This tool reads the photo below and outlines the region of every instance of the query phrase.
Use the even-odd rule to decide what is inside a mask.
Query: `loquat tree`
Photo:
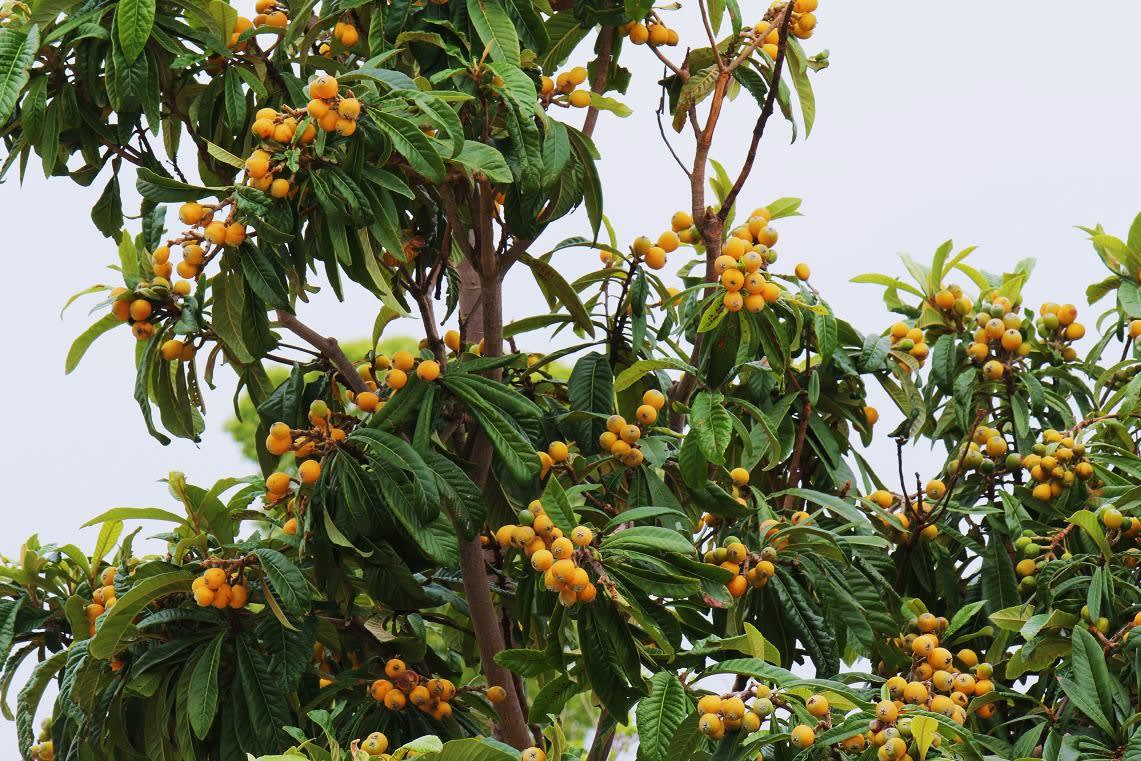
[[[1141,351],[1141,216],[1124,239],[1084,228],[1109,274],[1085,293],[1091,306],[1113,296],[1088,337],[1073,304],[1023,304],[1031,260],[998,277],[976,269],[947,241],[926,265],[904,258],[908,279],[869,273],[900,322],[868,334],[833,312],[806,265],[777,266],[778,221],[799,214],[798,198],[746,206],[741,197],[774,114],[807,136],[816,114],[811,77],[828,65],[827,52],[810,53],[817,0],[778,0],[748,24],[736,0],[697,0],[705,38],[682,41],[668,23],[673,7],[580,0],[259,0],[250,19],[222,0],[5,0],[0,7],[0,127],[7,173],[24,174],[37,156],[45,174],[105,185],[90,218],[116,246],[120,284],[92,286],[101,316],[70,347],[68,373],[104,332],[134,336],[135,396],[151,437],[199,440],[215,372],[232,372],[249,402],[237,427],[262,469],[199,487],[176,471],[167,476],[173,508],[117,508],[98,515],[94,549],[29,540],[0,572],[0,709],[17,724],[20,756],[32,759],[423,759],[427,761],[758,759],[1141,759],[1141,638],[1129,636],[1141,622],[1141,461],[1137,454]],[[626,116],[624,55],[656,56],[666,73],[656,84],[675,131],[693,133],[688,160],[672,149],[689,195],[664,232],[621,244],[605,216],[593,134],[599,119]],[[377,318],[363,346],[320,335],[298,316],[322,287],[341,297],[375,297]],[[734,172],[709,158],[726,109],[745,111],[756,127]],[[504,324],[504,277],[522,267],[551,311]],[[882,388],[904,416],[896,430],[878,432],[868,384]],[[569,281],[554,261],[575,248],[598,252],[599,269]],[[552,245],[543,232],[581,206],[588,230]],[[383,352],[403,316],[418,320],[424,340]],[[933,443],[945,456],[938,472],[916,474],[907,460]],[[862,454],[869,444],[896,453],[899,468],[877,473]],[[132,180],[142,200],[138,215],[126,215],[122,188]],[[163,527],[146,547],[127,523]],[[30,663],[12,712],[6,692]],[[671,256],[681,290],[661,280]]]

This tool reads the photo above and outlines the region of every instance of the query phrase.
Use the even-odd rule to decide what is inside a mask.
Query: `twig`
[[[287,328],[320,351],[323,356],[328,360],[342,377],[342,382],[355,393],[360,393],[368,390],[363,379],[356,372],[352,363],[344,353],[335,338],[321,336],[318,332],[303,323],[294,315],[284,310],[279,309],[276,313],[277,320],[283,327]]]
[[[782,18],[778,50],[774,63],[773,75],[762,111],[755,125],[746,159],[734,184],[721,206],[717,216],[723,221],[727,218],[751,171],[768,121],[773,113],[786,54],[788,35],[795,3],[790,0]]]

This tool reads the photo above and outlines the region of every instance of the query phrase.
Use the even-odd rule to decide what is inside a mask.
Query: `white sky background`
[[[1026,301],[1071,301],[1083,309],[1079,318],[1093,328],[1093,315],[1084,304],[1084,287],[1107,274],[1076,225],[1101,223],[1122,238],[1141,204],[1137,183],[1141,146],[1136,137],[1141,105],[1135,95],[1140,4],[1126,0],[1104,1],[1093,18],[1076,19],[1074,5],[1057,1],[986,3],[975,0],[901,5],[823,0],[816,35],[804,44],[810,54],[829,48],[833,65],[814,77],[818,116],[812,137],[789,147],[787,127],[776,115],[740,203],[745,210],[783,196],[802,196],[804,217],[780,221],[780,271],[801,260],[811,264],[814,282],[837,312],[865,332],[881,331],[890,321],[877,287],[849,284],[850,277],[869,270],[901,274],[896,252],[907,251],[922,261],[945,239],[982,246],[971,261],[994,272],[1030,255],[1039,261]],[[12,174],[0,194],[7,247],[8,295],[0,301],[0,323],[8,325],[0,387],[8,422],[1,452],[8,469],[2,554],[15,555],[25,537],[38,531],[45,541],[76,541],[89,552],[98,529],[77,529],[86,519],[110,507],[154,505],[177,509],[158,480],[172,469],[184,470],[194,484],[253,471],[220,428],[231,412],[232,372],[219,369],[220,388],[209,395],[204,447],[180,441],[164,448],[147,436],[134,399],[133,340],[124,329],[101,337],[72,376],[63,375],[64,356],[72,339],[96,319],[78,303],[60,320],[58,311],[70,294],[95,282],[113,282],[114,244],[100,236],[86,216],[107,177],[84,189],[60,178],[43,181],[35,158],[22,188]],[[688,185],[658,137],[654,114],[660,65],[647,48],[626,47],[621,61],[635,73],[630,93],[621,98],[635,110],[627,120],[603,113],[597,133],[606,209],[624,245],[641,233],[658,236],[675,210],[688,207]],[[358,291],[343,305],[325,293],[299,315],[323,332],[346,338],[368,336],[377,306]],[[758,107],[744,92],[723,116],[713,153],[732,172],[744,154]],[[507,288],[508,319],[547,311],[534,288]],[[685,44],[706,45],[692,2],[671,17]],[[596,267],[596,253],[584,249],[559,252],[554,263],[569,277]],[[581,211],[542,240],[547,246],[587,228]],[[882,436],[871,460],[885,465],[894,461],[892,445]],[[881,435],[893,428],[900,416],[882,401]],[[938,466],[926,449],[911,456],[912,467]],[[14,746],[14,725],[0,722],[0,744]],[[415,323],[391,326],[391,334],[421,335]],[[548,341],[533,333],[520,347],[542,350]],[[759,16],[765,6],[744,0],[745,19]],[[584,46],[568,65],[583,63],[593,54]],[[675,140],[683,157],[692,154],[689,141]],[[680,250],[671,256],[669,271],[685,261]]]

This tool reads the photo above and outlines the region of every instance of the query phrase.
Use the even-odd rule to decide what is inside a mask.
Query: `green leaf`
[[[982,569],[982,593],[988,604],[988,610],[1003,609],[1018,605],[1020,599],[1012,561],[1000,536],[996,532],[991,534],[984,553]]]
[[[244,169],[245,163],[241,158],[221,147],[207,140],[205,141],[208,154],[217,160],[222,163],[238,169]]]
[[[671,369],[689,373],[695,376],[701,375],[697,369],[685,362],[670,358],[653,359],[639,360],[622,371],[616,378],[614,384],[614,392],[620,392],[625,390],[636,383],[648,373],[666,369]]]
[[[589,27],[583,25],[573,12],[567,10],[555,14],[546,20],[545,27],[550,42],[542,58],[542,66],[545,71],[552,71],[558,69],[570,56],[578,45],[590,31]]]
[[[1081,689],[1090,691],[1096,696],[1104,716],[1111,720],[1114,716],[1113,695],[1115,686],[1112,682],[1102,647],[1098,640],[1082,626],[1074,626],[1071,639],[1072,643],[1071,660],[1074,680]]]
[[[548,479],[540,500],[546,513],[551,519],[565,534],[569,534],[573,528],[577,525],[578,521],[565,491],[557,478],[552,477]]]
[[[620,117],[626,117],[633,113],[632,109],[625,104],[615,99],[598,94],[594,92],[590,92],[590,106],[597,109],[610,112]]]
[[[591,337],[595,336],[593,323],[588,312],[580,300],[577,293],[557,269],[544,260],[533,257],[529,254],[524,253],[519,256],[519,261],[527,265],[544,286],[548,290],[557,298],[573,319],[576,327]]]
[[[142,520],[159,520],[170,521],[185,525],[189,525],[186,518],[164,509],[152,507],[120,507],[108,510],[82,524],[81,528],[88,527],[110,521],[118,521],[135,519]]]
[[[615,550],[627,548],[649,551],[651,554],[655,552],[671,552],[687,555],[693,554],[694,548],[692,541],[676,531],[667,528],[651,526],[633,526],[603,538],[602,548]]]
[[[156,0],[119,0],[116,11],[116,29],[122,53],[127,63],[133,62],[143,50],[151,34],[156,14]]]
[[[596,352],[590,352],[580,358],[575,364],[567,383],[567,388],[571,409],[595,414],[575,427],[580,449],[585,452],[597,452],[597,440],[605,428],[605,424],[601,417],[611,414],[614,402],[614,381],[608,358],[603,354]]]
[[[639,702],[636,711],[637,726],[639,741],[639,757],[646,761],[665,761],[670,757],[671,743],[674,733],[689,713],[690,705],[685,692],[674,671],[660,671],[650,679],[651,693]]]
[[[770,499],[777,499],[782,496],[789,495],[817,504],[829,509],[844,519],[859,526],[864,526],[868,524],[867,515],[843,498],[808,489],[793,488],[771,494]]]
[[[245,336],[246,321],[245,316],[246,291],[243,277],[237,271],[222,271],[212,280],[212,288],[214,297],[211,315],[211,326],[219,339],[239,363],[246,364],[252,362],[254,357],[246,343]]]
[[[917,746],[921,761],[925,761],[927,753],[938,731],[939,723],[932,717],[917,715],[911,719],[912,736]]]
[[[0,29],[0,124],[6,124],[11,116],[29,79],[29,72],[40,44],[39,28],[33,24],[26,32],[9,25]]]
[[[181,182],[159,174],[149,169],[141,168],[137,172],[136,187],[141,196],[149,200],[157,202],[180,202],[195,201],[211,196],[221,197],[227,193],[227,188],[196,186]]]
[[[506,184],[511,183],[514,179],[504,156],[494,147],[477,141],[467,140],[457,155],[449,160],[462,165],[474,174],[478,172],[492,182]]]
[[[725,463],[725,454],[732,431],[732,419],[723,404],[720,394],[703,392],[698,394],[691,407],[691,430],[696,433],[698,443],[707,460],[717,464]]]
[[[39,702],[47,686],[58,671],[62,669],[68,659],[70,650],[62,649],[36,665],[18,696],[17,725],[20,751],[25,758],[29,757],[28,752],[33,740],[33,729],[32,725]]]
[[[500,458],[511,474],[520,482],[525,482],[537,475],[539,468],[539,460],[532,445],[508,419],[482,396],[467,385],[456,382],[450,375],[445,375],[442,380],[445,386],[456,396],[460,398],[476,418],[487,435]]]
[[[1001,609],[990,614],[989,620],[1001,629],[1014,632],[1019,632],[1034,613],[1034,606],[1030,604],[1021,604]]]
[[[546,723],[550,715],[559,716],[568,700],[581,691],[581,687],[565,674],[560,674],[544,685],[532,702],[529,713],[529,720],[533,723]]]
[[[91,563],[97,566],[102,560],[112,549],[122,533],[123,525],[121,520],[112,519],[104,523],[101,528],[94,548],[92,552]]]
[[[194,663],[190,678],[191,684],[188,703],[190,723],[195,735],[200,739],[205,739],[213,724],[217,712],[220,692],[219,687],[219,672],[222,648],[228,634],[224,632],[217,635],[200,653]]]
[[[159,573],[136,582],[101,619],[97,632],[90,642],[89,652],[92,657],[106,661],[118,652],[133,620],[145,607],[160,598],[172,593],[189,592],[193,576],[186,571],[178,570]]]
[[[1115,734],[1113,728],[1100,706],[1097,693],[1094,685],[1087,683],[1083,684],[1066,677],[1058,676],[1058,682],[1060,687],[1076,708],[1089,718],[1103,731],[1112,738]]]
[[[555,663],[545,651],[530,649],[509,649],[501,651],[495,655],[496,663],[524,677],[535,677],[555,669]]]
[[[520,48],[518,36],[513,22],[500,0],[467,0],[467,11],[472,23],[490,55],[493,61],[505,61],[516,66],[520,66]]]
[[[1098,547],[1102,555],[1107,562],[1112,559],[1112,551],[1106,539],[1103,529],[1095,514],[1088,510],[1079,510],[1068,519],[1070,523],[1077,525],[1085,531]]]
[[[70,374],[77,366],[88,349],[97,338],[123,323],[114,314],[108,313],[92,325],[75,339],[68,352],[65,362],[65,374]]]
[[[381,111],[371,113],[379,129],[387,135],[392,142],[394,149],[406,159],[411,167],[429,181],[433,183],[442,182],[445,170],[443,162],[427,136],[412,122],[405,118]]]
[[[260,564],[285,611],[295,616],[300,616],[308,610],[309,592],[305,578],[298,567],[283,554],[265,547],[253,549],[252,553],[258,557]]]

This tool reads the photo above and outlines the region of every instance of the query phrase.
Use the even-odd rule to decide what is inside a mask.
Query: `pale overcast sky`
[[[1084,308],[1084,286],[1107,274],[1075,225],[1101,223],[1122,237],[1141,206],[1139,188],[1141,103],[1135,95],[1140,4],[1132,0],[1108,0],[1079,22],[1074,4],[1054,1],[996,3],[972,1],[887,5],[869,2],[822,0],[817,34],[805,44],[810,53],[829,48],[833,65],[814,77],[818,116],[813,136],[790,147],[781,122],[761,148],[760,167],[740,198],[750,208],[781,196],[802,196],[804,217],[781,222],[779,252],[785,269],[802,260],[812,265],[813,281],[838,312],[865,332],[879,331],[889,322],[876,287],[849,284],[850,277],[866,271],[898,272],[897,252],[926,257],[949,236],[959,245],[978,244],[975,265],[998,271],[1029,255],[1039,260],[1026,300],[1070,301]],[[9,296],[0,302],[0,320],[7,325],[6,367],[0,382],[9,420],[2,450],[10,471],[2,553],[13,555],[25,537],[38,531],[44,540],[77,541],[89,552],[97,529],[77,530],[82,521],[112,506],[157,505],[177,509],[157,480],[171,469],[184,470],[195,484],[252,470],[220,428],[231,411],[232,374],[221,368],[219,390],[207,394],[208,428],[202,448],[180,441],[164,448],[147,436],[133,398],[133,340],[124,329],[101,337],[72,376],[62,374],[70,341],[94,320],[81,302],[59,320],[59,309],[70,294],[93,283],[113,281],[114,245],[97,233],[86,216],[106,178],[85,189],[57,177],[45,183],[35,161],[22,188],[12,174],[0,194],[8,238]],[[686,181],[661,144],[654,118],[660,65],[646,48],[624,50],[622,63],[634,71],[634,83],[624,99],[635,111],[627,120],[603,114],[597,134],[607,212],[623,241],[664,230],[673,211],[688,206]],[[357,293],[344,305],[327,296],[301,309],[301,317],[323,331],[348,338],[368,336],[376,310],[372,300]],[[730,168],[740,163],[757,109],[745,93],[727,110],[713,153]],[[513,287],[507,291],[509,319],[546,311],[538,292]],[[556,254],[560,270],[572,274],[595,266],[594,253],[570,250]],[[700,28],[689,7],[675,15],[683,43],[703,44]],[[586,228],[580,213],[543,240],[547,245]],[[885,434],[899,417],[887,411],[878,427]],[[0,723],[0,742],[12,742],[12,725]],[[874,461],[888,462],[890,446],[884,440]],[[759,16],[763,4],[743,3],[747,16]],[[584,63],[591,53],[584,46],[571,63]],[[419,335],[412,323],[389,330]],[[931,462],[930,455],[915,453],[915,466]],[[689,155],[689,142],[674,143]]]

